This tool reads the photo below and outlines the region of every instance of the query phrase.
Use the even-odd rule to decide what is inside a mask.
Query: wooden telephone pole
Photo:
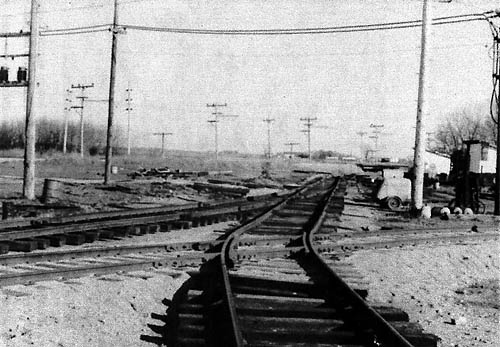
[[[273,121],[274,123],[274,119],[273,119],[268,116],[262,120],[267,123],[267,135],[268,139],[267,154],[267,158],[271,159],[271,128],[270,126]]]
[[[238,117],[238,115],[226,115],[216,110],[220,107],[227,107],[227,103],[222,104],[218,104],[214,103],[212,104],[208,104],[205,106],[214,108],[214,112],[212,112],[212,115],[214,115],[214,119],[208,120],[208,124],[209,123],[214,125],[215,135],[215,156],[216,164],[218,167],[218,128],[219,118],[232,117]]]
[[[428,43],[427,41],[431,34],[432,23],[431,20],[431,5],[428,0],[423,0],[422,24],[421,45],[420,67],[418,93],[416,125],[414,157],[414,169],[411,194],[411,209],[415,211],[420,210],[423,206],[424,165],[424,158],[426,142],[425,121],[428,111],[428,106],[426,98],[427,89],[426,70],[428,59]]]
[[[496,174],[495,176],[496,186],[494,198],[494,215],[500,216],[500,26],[489,20],[490,27],[493,37],[493,82],[494,87],[493,94],[496,101],[495,105],[491,105],[490,113],[493,120],[496,124],[497,130],[497,145],[496,168]],[[500,9],[495,11],[498,17],[500,17]],[[496,107],[496,118],[495,113],[494,107]]]
[[[307,128],[306,129],[300,131],[306,133],[308,141],[308,159],[311,160],[311,127],[313,126],[313,122],[317,120],[317,118],[306,117],[304,118],[300,118],[301,121],[305,121],[306,123],[303,125]]]
[[[26,108],[25,141],[24,161],[23,184],[23,196],[30,200],[35,199],[35,155],[36,133],[36,126],[35,122],[36,118],[36,107],[35,103],[37,83],[36,76],[39,31],[38,24],[38,13],[39,7],[38,0],[31,0],[30,40],[29,47],[28,84]]]
[[[105,159],[104,184],[109,184],[110,180],[111,168],[112,146],[113,136],[114,101],[116,84],[116,65],[117,43],[117,36],[119,33],[119,28],[117,27],[118,21],[118,0],[114,0],[114,11],[112,31],[111,63],[110,70],[109,98],[108,105],[108,114],[107,137]]]
[[[293,156],[294,152],[293,153],[293,148],[294,146],[300,144],[296,142],[289,142],[284,144],[287,146],[290,146],[290,159]]]
[[[161,136],[162,142],[161,152],[161,156],[164,157],[165,137],[169,135],[173,135],[173,133],[167,132],[160,132],[156,133],[153,133],[153,135],[157,136]]]
[[[75,98],[80,99],[80,106],[71,106],[71,108],[81,109],[80,110],[80,155],[83,159],[84,155],[84,110],[85,100],[88,99],[88,96],[85,96],[85,89],[94,87],[94,83],[87,85],[82,85],[80,84],[71,86],[72,89],[81,89],[81,95]]]
[[[127,111],[127,155],[130,156],[131,154],[131,129],[130,125],[131,119],[131,112],[133,109],[131,105],[132,100],[131,96],[131,92],[132,90],[130,87],[130,82],[127,89],[126,88],[127,96],[127,97],[125,101],[127,102],[127,106],[125,110]]]
[[[71,96],[71,91],[72,90],[68,89],[66,90],[66,94],[65,103],[66,105],[64,109],[64,114],[65,118],[64,123],[63,144],[63,154],[66,154],[67,150],[67,146],[68,128],[69,116],[71,109],[71,99],[70,94]]]

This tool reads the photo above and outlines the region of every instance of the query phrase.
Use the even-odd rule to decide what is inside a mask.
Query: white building
[[[470,146],[470,171],[476,173],[496,173],[496,160],[497,150],[493,147],[485,143],[472,143]]]
[[[428,173],[429,177],[436,177],[437,175],[444,174],[449,175],[451,166],[451,161],[450,157],[444,154],[436,153],[434,152],[426,151],[424,155],[424,167],[425,173]]]

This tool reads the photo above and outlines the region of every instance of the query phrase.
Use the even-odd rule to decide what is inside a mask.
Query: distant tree
[[[468,106],[449,114],[445,121],[439,124],[432,138],[432,143],[429,149],[444,153],[451,154],[456,150],[462,148],[464,140],[477,140],[489,142],[491,144],[496,145],[496,126],[488,113],[482,105],[477,104],[472,106]]]
[[[36,140],[36,150],[39,152],[45,152],[53,150],[62,150],[64,133],[64,123],[61,121],[42,117],[37,121]],[[21,120],[17,121],[4,121],[0,123],[0,150],[4,150],[20,148],[24,148],[24,121]],[[93,124],[85,124],[84,133],[84,139],[85,151],[92,152],[93,155],[102,154],[106,145],[106,128]],[[68,133],[67,150],[70,152],[79,151],[80,131],[78,123],[70,123],[68,126]],[[114,130],[115,136],[114,143],[114,147],[119,147],[124,142],[121,129],[117,127]]]

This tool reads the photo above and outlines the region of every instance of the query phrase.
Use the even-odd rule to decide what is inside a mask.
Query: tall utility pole
[[[317,118],[305,117],[304,118],[300,118],[301,121],[305,121],[306,123],[303,125],[307,128],[303,130],[300,131],[306,133],[308,140],[308,157],[310,161],[311,159],[311,127],[313,126],[313,122],[317,120]]]
[[[294,152],[293,151],[293,146],[300,144],[296,142],[288,142],[290,143],[285,143],[286,146],[290,146],[290,152],[289,152],[291,156],[292,156]]]
[[[417,110],[415,140],[414,157],[414,169],[411,194],[411,204],[410,208],[414,211],[420,210],[423,206],[424,163],[424,158],[426,141],[425,124],[425,118],[428,112],[428,107],[426,97],[427,90],[426,69],[428,61],[428,51],[429,49],[427,41],[431,34],[432,22],[431,10],[432,4],[427,0],[423,0],[422,21],[421,46],[420,65]]]
[[[363,137],[369,132],[363,131],[359,131],[356,133],[359,137],[360,135],[360,156],[362,159],[365,155],[365,153],[363,153]],[[363,158],[366,159],[368,158]]]
[[[64,118],[65,116],[64,123],[63,146],[63,154],[66,154],[67,150],[67,146],[68,128],[69,115],[71,110],[71,93],[72,93],[71,89],[66,89],[66,94],[65,103],[66,105],[64,109]]]
[[[173,133],[167,132],[159,132],[157,133],[153,133],[153,135],[157,136],[161,136],[162,142],[161,153],[161,157],[164,157],[164,151],[165,137],[169,135],[173,135]]]
[[[84,155],[84,108],[85,100],[88,99],[88,96],[85,96],[85,90],[89,88],[93,88],[94,84],[93,83],[89,85],[82,85],[80,84],[71,86],[72,89],[81,89],[81,95],[75,97],[80,100],[80,106],[73,106],[70,108],[80,109],[80,155],[83,159]]]
[[[267,123],[267,127],[268,143],[267,154],[267,158],[271,159],[271,132],[270,125],[274,120],[275,119],[271,119],[268,115],[267,117],[262,120]]]
[[[214,125],[215,139],[215,156],[216,164],[218,167],[218,126],[219,118],[227,118],[232,117],[234,118],[239,116],[237,115],[226,115],[218,111],[219,106],[220,107],[227,107],[227,103],[221,104],[211,103],[213,104],[208,104],[205,106],[214,108],[214,112],[211,112],[215,119],[208,120],[208,124],[209,123]]]
[[[131,100],[132,102],[131,93],[132,89],[130,87],[130,83],[127,89],[126,88],[127,96],[126,100],[127,104],[126,110],[127,112],[127,155],[130,156],[131,154],[131,144],[130,129],[131,111],[133,110],[131,106]]]
[[[488,20],[493,36],[493,77],[493,82],[494,88],[493,92],[494,100],[496,100],[496,105],[491,105],[491,111],[490,109],[491,116],[497,127],[497,146],[496,169],[496,174],[495,178],[496,182],[496,186],[494,200],[494,215],[500,216],[500,26],[494,23],[490,20]],[[500,16],[500,9],[496,9],[497,16]],[[496,118],[494,114],[495,113],[494,106],[496,106]]]
[[[380,137],[381,130],[379,130],[385,126],[382,124],[370,124],[370,128],[372,128],[372,133],[375,134],[368,137],[371,138],[375,140],[375,151],[378,151],[378,141]]]
[[[35,199],[35,155],[36,133],[36,116],[35,112],[36,108],[35,102],[37,85],[36,74],[38,50],[38,39],[39,35],[38,20],[38,13],[39,7],[38,0],[31,0],[30,31],[29,56],[28,75],[29,73],[26,108],[25,141],[24,161],[23,184],[23,196],[31,200]]]
[[[119,33],[119,28],[117,27],[118,21],[118,0],[114,0],[114,10],[112,30],[111,62],[110,65],[110,76],[109,93],[108,114],[107,137],[106,146],[104,180],[104,184],[108,184],[110,179],[113,133],[114,102],[116,82],[115,73],[116,75],[116,65],[117,43],[117,36]]]

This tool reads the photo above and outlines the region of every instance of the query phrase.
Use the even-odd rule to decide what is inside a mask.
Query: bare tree
[[[457,111],[450,113],[447,118],[443,122],[439,124],[433,138],[433,144],[431,149],[439,152],[451,154],[454,150],[462,148],[463,142],[467,140],[479,140],[488,142],[492,144],[496,145],[496,127],[488,113],[483,105],[477,104],[471,106],[467,106]]]

